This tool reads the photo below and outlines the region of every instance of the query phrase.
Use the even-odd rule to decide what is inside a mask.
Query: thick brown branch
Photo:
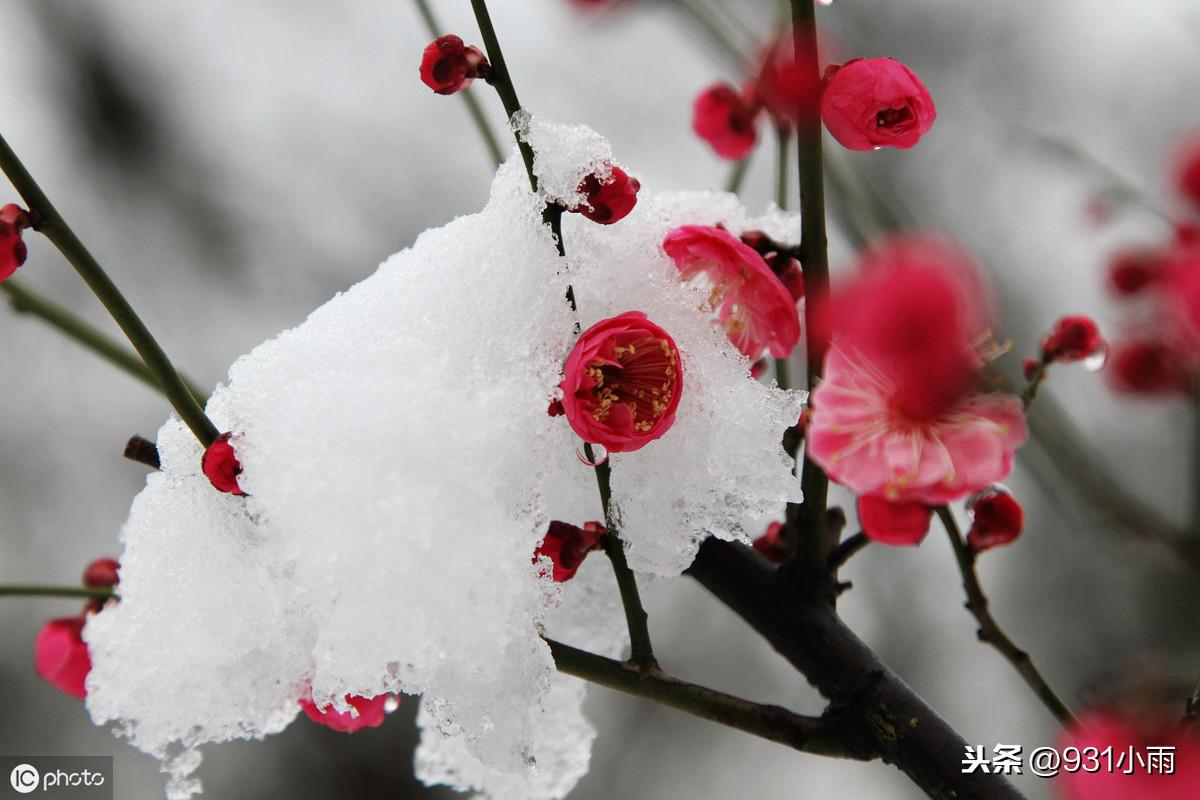
[[[1001,775],[961,772],[966,742],[887,667],[841,620],[826,599],[829,590],[797,579],[798,564],[791,562],[777,569],[750,548],[711,539],[705,542],[688,573],[765,637],[791,663],[831,702],[831,711],[837,712],[841,731],[851,749],[865,748],[900,769],[931,798],[950,800],[1015,800],[1023,796]]]

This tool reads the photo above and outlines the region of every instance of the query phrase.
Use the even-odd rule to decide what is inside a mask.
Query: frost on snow
[[[732,196],[703,193],[644,195],[626,220],[606,227],[569,214],[564,221],[565,263],[540,218],[544,198],[532,196],[517,156],[500,169],[485,210],[425,233],[371,276],[235,363],[207,409],[220,429],[233,431],[247,498],[217,493],[199,471],[201,448],[177,420],[171,418],[157,435],[163,470],[150,476],[122,531],[121,601],[93,617],[84,632],[94,659],[87,704],[96,723],[114,722],[135,746],[164,760],[170,796],[183,798],[197,792],[198,744],[277,733],[295,718],[301,695],[345,711],[344,695],[421,694],[418,773],[424,780],[513,800],[563,797],[586,771],[594,732],[581,713],[584,683],[557,674],[541,633],[614,657],[626,646],[616,587],[607,560],[596,554],[569,584],[551,584],[530,560],[551,518],[577,523],[602,518],[593,471],[576,460],[577,441],[565,419],[546,414],[575,334],[575,319],[563,297],[571,280],[583,326],[628,310],[642,310],[671,333],[685,362],[685,386],[673,429],[640,451],[613,455],[613,498],[633,568],[668,577],[685,569],[705,535],[743,539],[758,534],[800,490],[779,440],[799,414],[801,397],[752,381],[747,364],[703,310],[703,290],[681,283],[659,244],[670,228],[687,223],[763,228],[783,240],[798,226],[782,214],[751,221]],[[560,197],[609,157],[608,144],[591,131],[526,120],[544,190]]]

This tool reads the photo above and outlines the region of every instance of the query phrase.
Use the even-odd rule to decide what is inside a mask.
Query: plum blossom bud
[[[692,126],[695,133],[707,142],[719,157],[729,160],[741,160],[756,146],[757,132],[755,122],[759,110],[734,87],[724,82],[710,86],[701,92],[694,101]]]
[[[928,532],[931,520],[932,511],[930,507],[920,502],[893,502],[883,496],[859,496],[857,504],[859,521],[864,533],[872,540],[885,544],[899,546],[919,544]]]
[[[782,563],[786,560],[789,553],[789,547],[782,535],[784,527],[783,523],[776,521],[770,523],[763,535],[754,540],[752,544],[753,548],[773,563]]]
[[[308,698],[299,699],[299,704],[306,715],[315,722],[339,732],[352,733],[364,728],[374,728],[382,725],[390,708],[394,708],[397,702],[396,696],[389,694],[381,694],[370,698],[354,695],[345,695],[346,702],[357,712],[357,716],[348,712],[338,712],[331,705],[321,709]]]
[[[437,38],[425,48],[420,67],[421,80],[437,94],[450,95],[468,87],[474,78],[487,78],[491,69],[484,54],[475,46],[465,46],[461,38],[451,33]]]
[[[1024,378],[1028,381],[1033,380],[1039,367],[1041,366],[1041,362],[1035,359],[1027,358],[1023,362],[1022,366]]]
[[[1087,316],[1074,315],[1061,318],[1042,342],[1042,357],[1047,363],[1052,361],[1067,362],[1083,360],[1102,350],[1106,345],[1095,322]]]
[[[578,339],[564,366],[562,407],[571,427],[584,441],[603,446],[609,452],[628,452],[637,450],[664,435],[672,427],[683,386],[681,362],[678,349],[670,335],[639,311],[630,311],[592,325]]]
[[[34,664],[37,674],[57,689],[80,699],[86,698],[86,678],[91,669],[90,655],[81,635],[85,619],[81,616],[51,619],[43,625],[36,638],[34,648]]]
[[[827,128],[838,142],[851,150],[870,150],[884,147],[911,148],[931,128],[936,118],[936,110],[931,95],[915,73],[903,64],[891,58],[853,59],[839,67],[831,66],[826,72],[826,85],[821,98],[820,113]]]
[[[1163,271],[1164,263],[1163,253],[1155,248],[1138,248],[1120,251],[1109,261],[1108,283],[1111,290],[1116,294],[1122,296],[1130,296],[1138,293],[1159,279]]]
[[[564,582],[573,578],[589,553],[602,548],[604,538],[607,532],[606,528],[598,521],[586,522],[582,528],[559,521],[552,521],[545,537],[534,553],[535,564],[541,557],[548,557],[552,563],[552,581],[557,582]]]
[[[119,582],[118,572],[120,565],[117,560],[109,557],[103,557],[95,560],[86,567],[83,576],[83,585],[92,588],[114,588]]]
[[[231,433],[226,431],[213,441],[206,450],[201,461],[202,472],[219,491],[240,496],[246,494],[240,488],[237,478],[242,473],[242,468],[230,443]]]
[[[1016,499],[1006,491],[990,491],[976,498],[970,508],[973,519],[967,538],[967,545],[977,553],[1002,545],[1009,544],[1017,538],[1023,529],[1023,509]]]
[[[579,191],[587,196],[585,203],[570,210],[581,214],[588,219],[599,224],[611,224],[619,221],[629,214],[636,204],[640,183],[619,167],[612,166],[611,176],[603,182],[594,174],[588,175],[580,184]]]
[[[22,231],[30,226],[28,213],[14,204],[8,204],[0,208],[0,281],[5,280],[13,275],[18,268],[24,264],[27,256],[27,249],[22,237]]]

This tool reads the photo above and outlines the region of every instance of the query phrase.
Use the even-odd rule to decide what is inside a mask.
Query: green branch
[[[0,167],[29,207],[34,229],[46,236],[71,264],[115,320],[154,377],[161,390],[179,416],[204,446],[209,445],[219,434],[158,343],[105,271],[62,217],[4,139],[0,136]]]
[[[0,596],[56,597],[65,598],[109,599],[117,596],[111,589],[103,588],[53,586],[48,585],[0,585]]]

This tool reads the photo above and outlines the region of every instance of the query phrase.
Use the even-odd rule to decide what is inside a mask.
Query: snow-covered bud
[[[602,182],[595,174],[588,175],[580,184],[579,191],[587,196],[584,203],[569,210],[579,213],[591,221],[601,224],[611,224],[619,221],[629,214],[636,204],[640,183],[619,167],[612,165],[610,178]]]
[[[232,434],[227,432],[220,435],[206,450],[201,461],[201,470],[218,491],[239,495],[246,494],[241,490],[237,479],[242,470],[230,441]]]
[[[395,696],[388,694],[382,694],[370,698],[354,695],[345,695],[346,702],[357,712],[357,716],[349,712],[338,712],[331,705],[321,709],[308,698],[303,698],[298,702],[305,714],[313,721],[339,732],[352,733],[364,728],[373,728],[382,725],[388,712],[398,704]]]
[[[586,522],[582,528],[556,520],[550,523],[546,536],[534,552],[534,560],[535,564],[541,557],[548,557],[552,563],[552,578],[554,582],[564,582],[573,578],[587,556],[592,551],[601,549],[607,530],[599,521]]]

